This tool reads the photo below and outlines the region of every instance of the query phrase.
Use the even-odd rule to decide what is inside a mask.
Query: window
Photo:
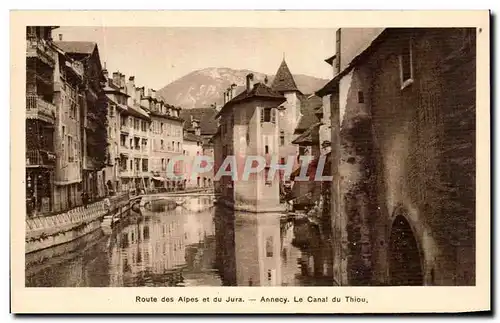
[[[160,125],[160,133],[163,133],[164,129],[164,125],[162,122]]]
[[[280,158],[280,163],[281,165],[285,165],[285,158],[283,157]]]
[[[161,168],[162,170],[166,170],[165,161],[165,160],[163,157],[161,160]]]
[[[272,179],[269,178],[269,172],[270,168],[269,167],[265,167],[265,173],[264,171],[265,181],[265,185],[268,186],[272,186]]]
[[[138,150],[140,149],[140,138],[136,137],[134,137],[134,139],[135,149]]]
[[[171,151],[175,150],[175,143],[173,140],[171,143],[171,149],[168,150],[173,150]]]
[[[141,124],[141,129],[143,132],[147,132],[147,123],[146,121],[142,121]]]
[[[285,144],[285,136],[284,131],[280,131],[280,146],[284,146]]]
[[[363,103],[365,102],[364,97],[364,93],[362,91],[358,91],[358,103]]]
[[[269,154],[269,146],[267,145],[265,145],[265,154]]]
[[[74,160],[74,150],[73,152],[74,147],[73,143],[73,139],[72,137],[68,135],[67,138],[68,156],[68,162],[73,162]]]
[[[131,158],[130,163],[130,170],[133,170],[133,161]]]
[[[164,150],[164,142],[162,139],[160,142],[161,150]]]
[[[142,146],[144,152],[145,150],[146,152],[148,143],[147,139],[142,139]]]
[[[143,172],[147,172],[148,170],[148,159],[142,159],[142,170]]]
[[[135,164],[135,170],[138,171],[140,170],[140,159],[138,158],[134,158]]]
[[[413,82],[413,66],[412,47],[412,43],[411,39],[404,42],[402,45],[401,51],[399,57],[400,65],[401,87],[402,89],[409,85]]]
[[[268,236],[266,240],[266,257],[273,257],[273,236]]]
[[[126,171],[127,165],[127,158],[121,158],[120,161],[120,171]]]
[[[66,155],[65,146],[65,126],[62,126],[62,139],[61,144],[62,148],[61,146],[64,156],[64,160]]]
[[[180,142],[178,142],[177,145],[177,151],[180,152],[181,150],[180,146]]]
[[[76,119],[76,114],[77,114],[76,110],[77,112],[76,103],[74,102],[69,101],[71,102],[70,105],[70,117],[74,119]]]
[[[269,108],[264,108],[261,115],[261,122],[271,122],[271,109]]]
[[[129,148],[132,149],[133,149],[134,145],[133,146],[133,141],[132,137],[129,141]]]
[[[109,112],[109,116],[112,117],[114,117],[114,107],[112,106],[110,106]]]
[[[140,128],[140,120],[136,119],[134,119],[134,128],[135,130],[139,130]]]

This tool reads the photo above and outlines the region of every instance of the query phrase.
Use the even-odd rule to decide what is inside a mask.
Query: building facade
[[[85,103],[83,99],[85,95],[84,84],[84,76],[83,65],[67,56],[64,52],[59,50],[58,53],[58,60],[54,75],[54,101],[57,111],[57,120],[56,124],[54,142],[58,156],[56,162],[54,201],[54,211],[61,211],[69,209],[81,204],[82,182],[82,168],[83,158],[81,128],[82,130],[82,121],[81,110]]]
[[[272,159],[278,160],[279,152],[279,128],[278,107],[285,102],[286,98],[263,83],[254,84],[253,74],[248,74],[245,91],[228,101],[217,114],[220,124],[220,139],[215,142],[221,145],[220,149],[223,153],[215,155],[219,158],[214,162],[217,170],[230,168],[233,175],[222,176],[219,183],[222,195],[222,202],[235,209],[253,212],[270,212],[281,210],[279,199],[279,176],[277,171],[272,179],[269,175]],[[265,156],[266,164],[263,171],[250,175],[248,179],[243,178],[243,169],[247,156]],[[233,165],[227,164],[233,159]]]
[[[57,156],[54,141],[57,118],[54,102],[54,74],[58,59],[58,53],[52,41],[51,32],[55,27],[45,26],[47,27],[27,27],[26,34],[27,43],[26,60],[26,199],[27,213],[31,215],[41,212],[50,212],[55,208],[54,201],[54,191],[55,169]]]
[[[406,29],[391,28],[383,30],[340,29],[335,64],[338,72],[332,81],[319,91],[320,96],[331,95],[332,151],[332,215],[334,267],[334,278],[339,285],[475,285],[475,48],[476,30],[472,28]]]
[[[107,70],[105,70],[104,74],[107,81],[104,90],[107,97],[108,125],[108,154],[106,164],[106,189],[112,194],[123,189],[120,180],[121,176],[120,174],[121,170],[120,165],[122,147],[125,148],[122,144],[127,140],[123,140],[122,135],[125,135],[129,127],[123,127],[124,133],[122,131],[121,121],[127,114],[127,101],[129,96],[125,88],[124,75],[118,72],[114,72],[111,79]]]
[[[180,180],[170,179],[167,173],[167,166],[172,158],[183,154],[183,136],[182,132],[183,126],[183,121],[180,117],[181,108],[170,105],[161,97],[157,95],[155,90],[149,88],[146,94],[143,89],[141,89],[141,102],[151,117],[150,141],[151,145],[151,160],[152,184],[154,188],[171,190],[180,188],[183,186]],[[182,163],[176,163],[174,171],[178,174]]]
[[[120,181],[122,190],[136,192],[136,193],[143,192],[150,188],[151,173],[150,172],[150,144],[149,140],[150,132],[151,118],[145,109],[141,104],[142,91],[133,84],[133,76],[127,84],[121,86],[126,89],[127,96],[126,109],[120,113]],[[116,73],[116,79],[124,83],[126,82],[125,77],[120,73]]]
[[[56,45],[66,53],[70,58],[82,63],[84,71],[84,94],[80,111],[82,147],[82,189],[85,195],[88,196],[90,201],[100,198],[106,195],[105,175],[105,169],[108,154],[107,147],[107,125],[108,121],[107,114],[107,100],[103,88],[106,81],[101,64],[98,47],[95,42],[63,41],[56,41]]]
[[[192,117],[188,120],[185,120],[184,125],[184,147],[183,154],[188,157],[185,160],[185,173],[187,177],[185,180],[185,188],[199,188],[208,186],[207,180],[204,173],[195,172],[194,165],[197,156],[203,156],[203,139],[200,135],[201,131],[200,126],[200,121]]]
[[[271,86],[273,90],[283,95],[287,100],[279,108],[279,122],[280,126],[279,131],[279,157],[287,160],[288,156],[295,156],[299,153],[297,145],[291,142],[297,137],[294,133],[297,127],[302,114],[301,109],[301,100],[302,94],[298,88],[291,72],[284,58],[277,71],[276,75]]]
[[[212,137],[218,132],[218,124],[215,117],[218,111],[213,104],[210,108],[202,108],[186,109],[181,111],[181,118],[185,120],[185,128],[189,128],[190,124],[190,120],[198,120],[199,132],[193,130],[197,136],[200,136],[202,140],[201,146],[202,150],[200,153],[201,154],[215,160],[215,149]],[[214,166],[211,171],[205,172],[201,175],[201,182],[204,187],[214,187],[214,176],[216,171]],[[196,154],[198,147],[191,144],[193,153]],[[195,142],[194,137],[191,142]],[[190,149],[184,149],[187,151]]]

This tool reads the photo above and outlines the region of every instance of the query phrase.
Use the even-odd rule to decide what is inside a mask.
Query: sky
[[[57,41],[61,34],[64,41],[92,41],[97,42],[101,59],[110,74],[119,71],[127,76],[135,75],[135,85],[148,87],[158,90],[173,81],[195,70],[212,67],[224,67],[236,69],[247,69],[267,74],[275,74],[284,56],[292,74],[303,74],[326,79],[330,79],[332,75],[331,67],[324,60],[335,53],[335,29],[301,29],[215,28],[129,27],[70,27],[64,26],[53,30],[53,39]]]

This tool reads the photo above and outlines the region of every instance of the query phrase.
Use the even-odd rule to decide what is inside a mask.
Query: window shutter
[[[276,123],[276,109],[271,109],[271,121],[272,123]]]
[[[260,122],[263,123],[264,121],[264,108],[261,108],[260,111]]]

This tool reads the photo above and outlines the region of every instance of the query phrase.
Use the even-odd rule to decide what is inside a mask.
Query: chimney
[[[251,73],[246,76],[246,91],[249,92],[253,89],[254,85],[254,75]]]
[[[126,86],[126,80],[125,75],[120,73],[120,88],[123,88],[123,90]]]
[[[228,103],[232,98],[231,94],[231,88],[227,88],[226,91],[228,99]]]
[[[58,34],[59,41],[63,41],[63,34]]]
[[[118,72],[113,72],[112,76],[113,82],[113,83],[119,87],[120,87],[120,73]]]
[[[130,76],[129,79],[128,83],[127,81],[126,91],[129,96],[134,97],[136,96],[135,81],[135,80],[134,76]]]
[[[108,83],[108,80],[109,74],[107,70],[107,69],[104,68],[103,71],[103,75],[106,80],[106,83]]]
[[[231,99],[235,97],[236,95],[236,89],[237,85],[233,83],[230,88],[231,94]]]
[[[226,91],[225,93],[224,91],[223,95],[224,95],[223,104],[224,106],[227,102]]]
[[[134,101],[134,102],[138,102],[140,105],[141,98],[142,100],[141,92],[141,88],[136,87],[135,89],[134,87],[134,91],[131,96],[133,97]]]
[[[267,85],[268,83],[268,78],[266,74],[264,81],[264,84]]]

